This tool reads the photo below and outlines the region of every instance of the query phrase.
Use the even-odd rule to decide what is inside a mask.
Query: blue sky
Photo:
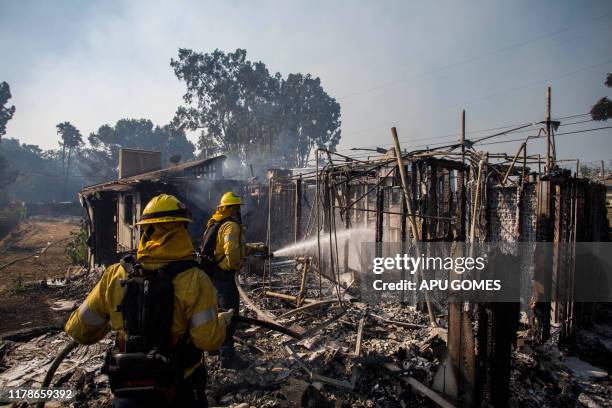
[[[467,132],[544,119],[546,86],[553,86],[553,117],[586,113],[597,99],[612,93],[603,83],[607,72],[612,72],[612,2],[608,1],[274,1],[34,1],[0,0],[0,79],[10,83],[17,112],[8,126],[7,136],[48,148],[57,146],[56,123],[69,120],[85,134],[123,118],[148,118],[158,125],[169,122],[181,100],[183,86],[174,75],[168,63],[180,46],[201,51],[247,49],[250,60],[262,60],[272,72],[306,72],[321,77],[324,88],[342,104],[343,137],[339,149],[389,144],[391,126],[397,126],[402,144],[407,147],[424,143],[422,139],[432,137],[431,143],[450,140],[459,128],[460,110],[467,109]],[[558,158],[580,157],[584,161],[612,159],[612,129],[558,137]],[[490,150],[514,152],[520,142],[487,146]],[[565,126],[560,132],[607,125],[590,122]],[[542,143],[535,141],[529,153],[542,152]]]

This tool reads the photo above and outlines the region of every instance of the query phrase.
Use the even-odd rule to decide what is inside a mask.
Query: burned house
[[[228,180],[223,177],[223,164],[226,156],[220,156],[177,164],[161,169],[161,155],[157,152],[152,152],[122,149],[120,156],[119,171],[119,179],[112,181],[86,187],[79,194],[81,203],[86,210],[88,222],[90,265],[107,265],[117,261],[121,256],[137,249],[140,235],[139,227],[135,225],[148,201],[156,195],[163,193],[175,195],[191,210],[194,223],[189,225],[189,231],[195,243],[199,240],[203,231],[203,225],[213,212],[223,191],[242,188],[243,183],[235,180]]]
[[[555,341],[563,346],[574,342],[583,328],[590,325],[595,305],[580,286],[586,281],[596,281],[599,287],[610,285],[602,276],[596,277],[587,267],[578,268],[584,259],[577,248],[590,247],[589,257],[606,250],[604,246],[587,243],[605,241],[608,235],[604,186],[576,176],[535,155],[529,156],[522,146],[514,157],[468,149],[456,153],[452,148],[411,152],[398,159],[393,152],[366,161],[319,149],[315,171],[272,175],[268,181],[268,241],[276,255],[296,255],[293,285],[283,270],[286,261],[277,256],[257,284],[249,279],[251,294],[256,287],[262,303],[267,304],[273,299],[291,303],[295,306],[347,300],[340,293],[346,293],[369,305],[368,313],[375,315],[391,305],[415,307],[429,317],[432,332],[445,343],[446,348],[429,389],[423,391],[431,398],[443,397],[461,406],[505,406],[509,398],[511,351],[516,345],[520,319],[529,330],[531,344],[538,345],[549,341],[553,325],[557,328]],[[479,245],[496,248],[489,268],[517,282],[517,294],[511,301],[478,301],[458,302],[449,298],[448,292],[417,298],[409,295],[366,297],[366,288],[371,285],[371,263],[362,251],[370,242],[378,257],[396,253],[420,253],[441,248],[444,243],[468,243],[466,249]],[[354,372],[344,379],[324,377],[301,361],[311,378],[340,388],[354,389]],[[321,277],[337,289],[325,291]],[[359,351],[363,317],[356,342]],[[538,171],[544,164],[546,172]]]
[[[512,353],[528,343],[535,347],[545,344],[576,345],[593,318],[598,305],[580,294],[580,284],[595,280],[578,249],[584,244],[608,240],[605,186],[579,177],[556,165],[554,158],[527,153],[527,139],[514,156],[475,150],[470,143],[459,143],[443,148],[419,150],[396,155],[400,147],[364,160],[321,149],[316,150],[316,167],[305,169],[278,169],[269,171],[265,182],[226,180],[222,171],[224,157],[189,162],[162,169],[136,169],[137,174],[124,175],[115,181],[89,187],[80,193],[89,218],[92,264],[106,264],[137,248],[139,230],[133,226],[147,201],[158,193],[174,193],[193,210],[195,222],[189,229],[196,243],[221,194],[230,189],[243,194],[247,205],[243,215],[250,241],[265,241],[275,255],[238,278],[239,289],[246,308],[263,320],[285,324],[300,322],[302,344],[294,339],[283,342],[279,352],[288,354],[308,379],[342,390],[357,391],[359,381],[367,382],[373,365],[382,364],[389,368],[387,350],[371,339],[375,333],[363,334],[370,328],[390,337],[383,342],[396,345],[397,364],[390,367],[395,373],[423,358],[406,357],[405,344],[412,344],[415,354],[426,350],[429,361],[424,369],[405,371],[407,383],[421,394],[443,406],[506,406],[512,392],[511,365],[517,362]],[[489,267],[519,283],[517,297],[504,301],[457,300],[448,292],[380,294],[372,294],[372,265],[362,248],[374,248],[376,257],[387,257],[395,253],[422,254],[422,249],[443,252],[445,243],[464,251],[485,243],[496,250]],[[318,349],[307,342],[327,337],[327,344]],[[298,312],[310,315],[306,320],[291,320]],[[415,282],[423,281],[423,273],[410,277]],[[602,245],[592,245],[593,251],[606,250]],[[379,353],[379,362],[368,353]],[[354,346],[354,351],[339,352]]]

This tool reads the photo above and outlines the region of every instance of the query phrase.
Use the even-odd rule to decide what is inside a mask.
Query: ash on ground
[[[445,353],[445,316],[439,316],[440,329],[431,328],[426,314],[413,307],[384,301],[373,307],[361,302],[355,294],[352,282],[337,285],[322,278],[320,292],[318,279],[309,278],[302,305],[307,307],[294,312],[296,305],[291,301],[269,296],[265,292],[272,292],[297,295],[295,266],[291,266],[275,272],[273,281],[263,280],[256,273],[243,278],[242,286],[255,307],[242,303],[241,314],[252,317],[273,317],[276,322],[304,336],[301,341],[277,332],[256,327],[240,326],[237,335],[237,351],[251,363],[248,369],[237,371],[222,369],[216,356],[205,355],[208,372],[207,394],[210,406],[255,407],[393,407],[436,406],[433,402],[412,386],[407,379],[413,379],[430,388]],[[513,347],[510,386],[510,407],[612,406],[612,381],[608,372],[610,359],[600,368],[594,365],[593,357],[610,358],[612,331],[608,326],[594,326],[591,331],[583,333],[573,349],[559,350],[553,337],[545,346],[532,348],[528,331],[519,332],[517,344]],[[70,340],[59,326],[33,328],[4,335],[0,344],[0,387],[35,387],[40,385],[54,357]],[[110,335],[96,345],[78,347],[68,355],[55,374],[53,385],[76,390],[76,398],[68,403],[49,402],[45,406],[100,407],[110,406],[112,397],[106,376],[99,373],[106,350],[113,344],[114,338]],[[74,310],[95,284],[101,273],[100,269],[76,274],[59,285],[45,287]],[[36,296],[37,287],[28,288],[30,296]]]

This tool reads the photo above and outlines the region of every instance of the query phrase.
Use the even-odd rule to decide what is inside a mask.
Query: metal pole
[[[551,89],[550,85],[547,89],[547,102],[546,125],[547,133],[546,146],[546,174],[549,174],[551,170]]]

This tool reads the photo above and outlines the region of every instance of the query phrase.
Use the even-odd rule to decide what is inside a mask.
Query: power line
[[[563,73],[550,77],[539,80],[535,82],[519,86],[496,92],[473,99],[466,102],[461,103],[463,106],[472,104],[477,101],[488,99],[492,97],[510,93],[529,88],[557,79],[569,76],[606,65],[612,63],[612,59],[600,63],[579,68],[575,70]],[[361,133],[366,131],[378,129],[378,127],[370,127],[348,132],[350,134],[354,134]],[[457,108],[457,103],[452,105],[448,105],[440,109]],[[423,116],[422,115],[412,115],[411,117]]]
[[[454,139],[445,141],[427,144],[405,145],[403,147],[414,149],[417,148],[424,148],[437,147],[439,148],[451,145],[457,145],[460,143]],[[493,142],[485,143],[479,143],[479,141],[472,141],[475,145],[477,142],[479,146],[483,146],[491,144],[499,144],[517,141],[524,141],[525,137],[513,139]],[[492,135],[490,136],[498,137],[509,136],[516,133],[530,132],[533,129],[522,129],[514,132],[501,134]],[[608,127],[603,127],[601,128],[597,128],[575,131],[569,132],[557,133],[554,135],[561,135],[584,132],[587,131],[595,131],[601,129],[605,129]],[[365,153],[350,156],[355,158],[372,157],[380,157],[383,155],[377,155],[373,153],[369,154]],[[575,124],[573,123],[569,123],[567,124],[561,124],[567,126]],[[588,121],[582,121],[578,123],[592,122],[593,120]],[[535,139],[540,137],[531,137]],[[470,142],[468,139],[466,142]]]
[[[612,128],[612,126],[606,126],[604,127],[586,129],[568,132],[556,133],[554,137],[565,135],[573,134],[590,132],[608,129]],[[516,138],[518,139],[505,140],[503,141],[491,142],[480,144],[481,146],[506,143],[518,141],[524,141],[526,138]],[[531,139],[539,139],[545,137],[541,135],[539,136],[535,136]]]
[[[556,133],[555,136],[560,136],[580,133],[584,133],[597,131],[612,128],[612,126],[606,126],[604,127],[592,128],[566,132]],[[474,144],[478,143],[479,146],[491,145],[508,143],[520,141],[525,141],[527,137],[521,137],[523,138],[518,138],[507,140],[483,143],[474,142]],[[423,147],[428,147],[438,145],[443,145],[449,142],[441,142],[433,144],[425,145],[419,145],[405,146],[410,148]],[[384,155],[370,154],[365,154],[358,154],[350,157],[358,158],[371,157],[381,157]],[[542,139],[545,137],[542,135],[538,136],[532,136],[531,139]],[[502,136],[504,135],[496,135],[496,137]],[[459,142],[455,143],[459,145]]]
[[[404,143],[408,142],[409,143],[424,140],[430,140],[447,139],[442,142],[436,143],[412,144],[404,145],[407,147],[420,147],[431,146],[448,143],[458,139],[448,139],[451,137],[459,136],[461,133],[454,133],[445,135],[421,138],[417,139],[400,139],[400,141]],[[543,122],[536,122],[508,125],[466,132],[466,135],[470,135],[478,133],[503,129],[520,127],[537,124]],[[354,148],[338,150],[338,152],[354,151],[363,148],[363,149],[381,147],[389,147],[390,143],[368,146],[362,146],[358,148]],[[560,121],[561,120],[582,117],[590,115],[590,113],[579,114],[567,115],[553,118],[552,120]],[[583,123],[592,122],[593,118],[588,120],[570,123],[563,123],[559,126],[566,126]],[[529,132],[533,130],[531,129],[514,130],[512,133],[520,133]],[[502,135],[510,132],[502,132]],[[362,154],[361,156],[366,156],[369,154]]]
[[[607,17],[612,15],[612,11],[605,14],[589,19],[574,25],[567,26],[558,30],[536,36],[531,39],[517,43],[473,57],[469,58],[465,60],[428,71],[415,74],[408,78],[402,80],[398,80],[359,91],[354,92],[338,97],[345,99],[393,86],[405,82],[409,81],[419,76],[423,76],[442,71],[458,66],[478,61],[492,55],[507,52],[513,49],[521,47],[544,38],[554,36],[572,29]]]

